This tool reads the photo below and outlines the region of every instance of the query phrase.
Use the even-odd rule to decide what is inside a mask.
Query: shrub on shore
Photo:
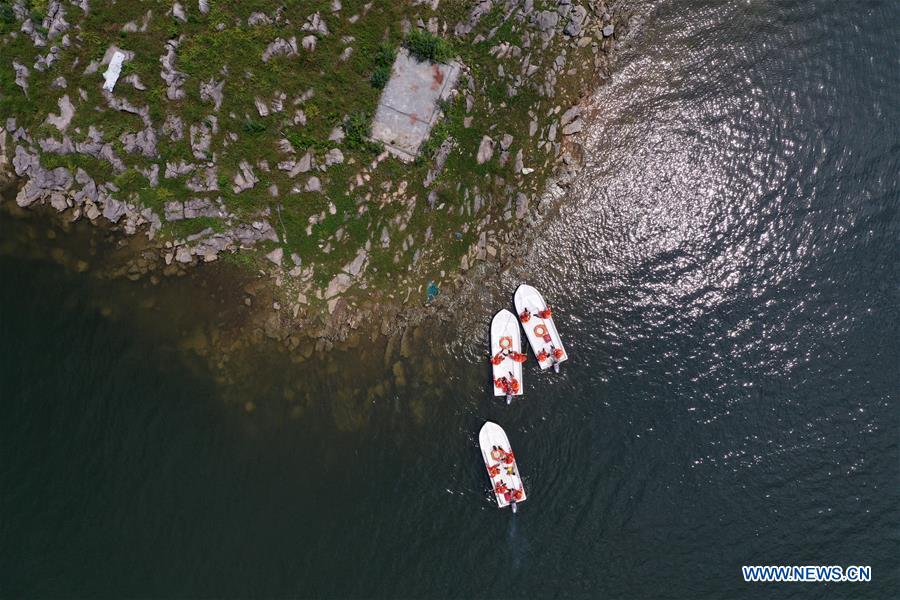
[[[453,48],[447,41],[426,31],[418,29],[413,29],[407,36],[405,44],[410,53],[420,60],[431,60],[437,62],[445,62],[453,57]]]

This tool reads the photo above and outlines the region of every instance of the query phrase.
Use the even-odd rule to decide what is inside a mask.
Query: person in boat
[[[543,319],[547,319],[551,318],[552,314],[552,312],[549,306],[548,306],[541,310],[537,313],[539,317]]]
[[[525,307],[520,315],[520,319],[522,323],[526,323],[530,320],[531,316],[531,315],[530,311],[526,308]]]
[[[520,384],[516,378],[512,377],[509,383],[508,393],[517,394],[521,388]]]
[[[552,351],[553,358],[558,362],[562,359],[565,355],[564,351],[560,348],[556,348],[554,347]]]
[[[500,473],[500,469],[498,465],[493,465],[488,467],[490,477],[492,478],[497,477]]]
[[[495,485],[494,490],[496,494],[500,495],[504,495],[508,493],[508,489],[506,485],[503,481],[498,481]]]
[[[524,496],[523,490],[519,489],[514,489],[510,491],[511,501],[516,502],[521,501]]]
[[[505,455],[505,451],[497,446],[492,446],[491,457],[497,461],[502,461]]]
[[[509,355],[511,359],[515,362],[520,363],[524,363],[527,359],[527,355],[523,353],[516,352],[512,351]]]
[[[501,351],[496,354],[496,355],[492,357],[491,361],[492,365],[497,366],[501,364],[503,362],[504,358],[503,351]]]
[[[550,356],[546,349],[542,349],[537,355],[537,359],[539,363],[542,362],[546,361],[549,357]]]
[[[497,378],[494,383],[495,387],[499,388],[503,393],[507,394],[509,393],[510,385],[509,381],[504,375],[503,377]]]
[[[515,459],[514,455],[512,451],[508,451],[510,452],[504,452],[504,455],[501,460],[505,463],[505,464],[510,465],[514,463]]]

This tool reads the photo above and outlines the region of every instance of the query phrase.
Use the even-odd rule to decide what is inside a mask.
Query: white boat
[[[520,321],[540,366],[542,370],[552,367],[558,373],[560,363],[567,361],[568,357],[551,314],[549,314],[549,307],[540,293],[530,285],[522,284],[517,289],[514,296],[515,307]],[[542,318],[541,314],[547,315]]]
[[[494,316],[491,324],[490,337],[492,372],[492,383],[495,396],[506,396],[508,405],[514,396],[521,396],[523,392],[523,368],[522,364],[527,356],[522,353],[522,342],[518,319],[510,311],[503,309]]]
[[[495,423],[488,421],[482,427],[479,434],[479,443],[494,495],[500,509],[510,505],[516,513],[516,505],[524,501],[526,497],[517,462],[514,456],[508,439],[503,429]]]

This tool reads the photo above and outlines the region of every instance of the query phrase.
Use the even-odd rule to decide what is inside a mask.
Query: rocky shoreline
[[[158,208],[143,204],[114,181],[100,181],[82,167],[56,166],[45,157],[88,156],[117,167],[118,151],[145,161],[122,172],[140,171],[149,186],[171,177],[184,177],[190,189],[221,183],[210,170],[217,165],[152,161],[159,148],[180,131],[196,154],[203,155],[221,124],[215,117],[189,127],[175,119],[154,122],[150,109],[104,90],[105,109],[136,116],[146,127],[109,141],[98,127],[89,126],[81,141],[66,133],[74,113],[68,93],[58,100],[59,114],[51,113],[39,127],[26,128],[15,115],[0,126],[0,182],[17,186],[16,203],[25,208],[48,204],[65,220],[103,223],[124,235],[145,234],[148,240],[138,254],[108,272],[134,279],[185,274],[198,265],[247,254],[250,260],[238,262],[247,275],[240,291],[249,316],[208,351],[214,357],[244,344],[272,341],[301,356],[328,350],[358,338],[393,338],[427,318],[450,314],[464,299],[466,287],[511,266],[527,249],[530,231],[552,212],[581,161],[578,137],[584,126],[580,103],[555,106],[542,118],[530,110],[520,127],[500,135],[490,130],[479,136],[472,168],[497,165],[510,169],[501,174],[480,173],[488,185],[473,182],[454,186],[467,200],[455,209],[460,217],[441,244],[434,243],[433,224],[423,228],[421,242],[409,233],[398,253],[414,255],[409,265],[373,267],[377,236],[392,238],[389,224],[404,232],[419,207],[434,214],[448,184],[441,175],[457,178],[466,161],[448,158],[460,152],[461,138],[469,135],[485,90],[479,88],[470,60],[465,82],[453,97],[459,108],[445,107],[449,132],[422,166],[423,180],[393,184],[391,172],[375,188],[377,170],[394,161],[383,151],[348,177],[348,187],[365,193],[362,202],[405,207],[382,229],[323,279],[313,263],[287,247],[281,204],[263,206],[248,216],[229,209],[221,198],[201,197],[168,201]],[[609,77],[615,42],[627,33],[632,15],[624,3],[591,2],[583,6],[563,0],[542,11],[529,2],[481,0],[464,20],[451,27],[434,16],[413,25],[405,19],[400,28],[419,27],[469,39],[490,38],[510,22],[513,34],[528,36],[517,45],[502,40],[488,50],[522,68],[520,74],[509,73],[508,100],[530,85],[546,103],[557,97],[581,99]],[[49,68],[68,38],[85,35],[69,27],[64,4],[50,1],[40,29],[21,8],[15,15],[22,25],[16,36],[27,36],[38,49],[50,45]],[[287,163],[299,176],[314,166],[321,174],[359,162],[335,147],[319,154],[312,149]],[[177,97],[186,80],[173,67],[178,46],[169,45],[160,61],[167,97]],[[258,169],[242,160],[230,185],[238,195],[258,185]],[[170,223],[208,221],[213,226],[182,236],[162,235]],[[579,82],[558,83],[568,48],[585,53],[567,72]],[[199,93],[219,107],[223,86],[202,82]],[[28,94],[28,67],[14,59],[16,85]],[[523,150],[543,152],[543,161],[532,168],[523,167]],[[290,40],[267,47],[267,56],[295,52]],[[330,199],[325,210],[311,216],[307,231],[335,210]],[[481,20],[496,13],[502,23],[480,34]],[[542,52],[554,67],[544,73],[534,65]],[[334,236],[318,243],[326,248],[341,242],[341,227]],[[440,293],[425,303],[429,280]],[[279,107],[255,106],[261,117]],[[316,174],[308,179],[305,188],[322,183]],[[531,85],[521,82],[526,73],[535,79]],[[451,127],[457,109],[460,129]],[[524,144],[513,156],[515,139]],[[522,59],[524,47],[537,47]],[[488,114],[497,107],[488,101]]]

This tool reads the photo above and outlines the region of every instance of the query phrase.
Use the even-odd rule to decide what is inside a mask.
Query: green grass
[[[409,33],[405,41],[405,45],[411,54],[420,60],[429,60],[437,62],[445,62],[453,58],[454,52],[453,47],[445,40],[426,31],[414,28]]]

